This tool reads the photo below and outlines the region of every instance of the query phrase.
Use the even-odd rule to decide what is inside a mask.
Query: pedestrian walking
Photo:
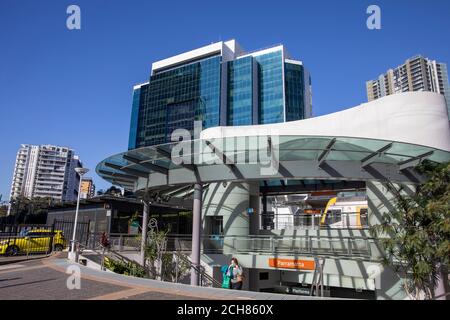
[[[227,274],[230,278],[230,288],[236,290],[240,290],[242,289],[243,279],[244,279],[242,266],[240,266],[237,259],[233,257],[231,260],[231,263],[229,267],[228,266]]]

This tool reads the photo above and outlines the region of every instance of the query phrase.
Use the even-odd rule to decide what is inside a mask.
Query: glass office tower
[[[215,43],[153,63],[149,82],[134,86],[129,142],[129,149],[171,142],[171,133],[177,129],[188,129],[193,135],[194,121],[201,121],[203,129],[211,127],[276,123],[297,120],[311,117],[311,90],[309,74],[300,61],[291,59],[283,45],[274,46],[267,49],[246,53],[234,39],[229,41]]]
[[[227,125],[233,126],[238,125],[251,125],[257,122],[257,118],[253,113],[253,104],[256,99],[253,95],[254,78],[253,78],[254,68],[258,68],[257,67],[252,56],[228,62],[228,71],[227,108]]]

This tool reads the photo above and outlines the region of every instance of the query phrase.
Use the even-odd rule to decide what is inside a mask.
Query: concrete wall
[[[252,184],[242,183],[215,183],[210,185],[208,189],[203,192],[203,205],[202,209],[203,223],[203,230],[207,229],[205,217],[212,216],[223,216],[223,231],[224,235],[248,236],[250,229],[250,218],[247,210],[250,206],[250,202],[249,193],[254,192]],[[233,248],[236,244],[231,243],[232,239],[225,239],[224,248],[224,253],[230,253],[229,248]],[[240,246],[246,246],[243,242]]]
[[[366,186],[367,190],[367,194],[369,211],[369,225],[375,225],[381,223],[383,214],[384,214],[395,209],[394,195],[390,192],[385,184],[373,181],[375,182],[368,182]],[[377,299],[406,299],[407,296],[403,288],[403,281],[398,274],[397,274],[390,268],[382,265],[380,277],[380,287],[376,289]],[[406,195],[411,195],[414,193],[415,189],[414,185],[410,184],[402,184],[402,193]],[[398,189],[400,188],[400,184],[392,184]],[[380,247],[377,248],[381,252],[384,250]]]

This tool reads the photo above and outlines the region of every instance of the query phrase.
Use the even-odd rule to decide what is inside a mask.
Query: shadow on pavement
[[[34,281],[21,283],[17,284],[2,286],[0,286],[0,289],[4,289],[5,288],[21,286],[26,285],[45,282],[51,281],[58,280],[57,278],[49,278],[51,279],[46,279]]]

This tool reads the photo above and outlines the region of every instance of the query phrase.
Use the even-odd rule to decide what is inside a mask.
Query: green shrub
[[[146,274],[145,269],[140,266],[139,265],[128,262],[124,262],[119,260],[115,260],[105,256],[104,261],[104,267],[116,273],[143,278]]]

